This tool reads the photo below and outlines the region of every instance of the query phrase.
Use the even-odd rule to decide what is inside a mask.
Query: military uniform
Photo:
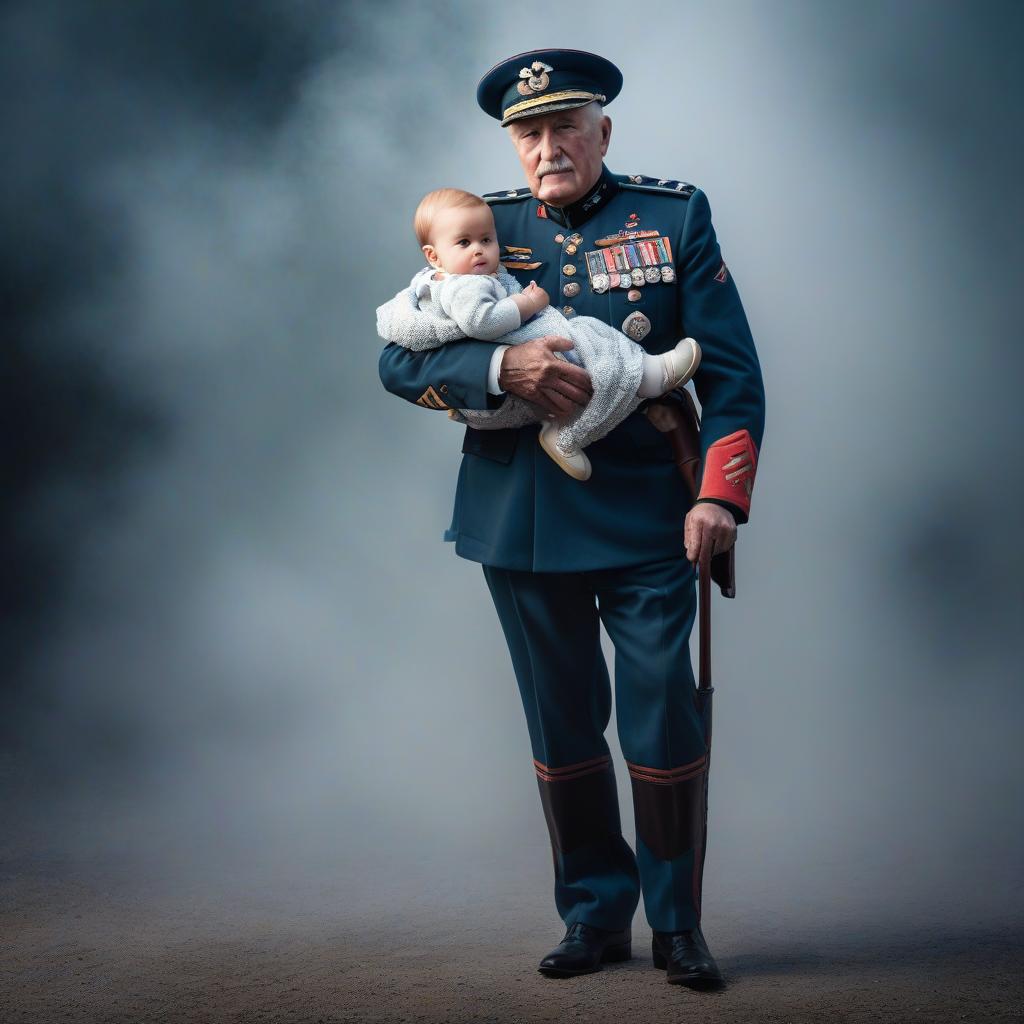
[[[462,557],[480,562],[506,637],[526,713],[535,770],[552,846],[556,907],[567,925],[580,921],[606,930],[628,927],[642,892],[649,924],[664,933],[695,927],[699,921],[707,773],[707,727],[697,706],[688,643],[696,606],[693,566],[685,559],[682,525],[692,502],[668,443],[640,409],[587,449],[593,475],[585,483],[570,478],[540,449],[536,424],[510,430],[465,430],[451,525],[444,535]],[[702,406],[700,499],[723,504],[745,523],[765,418],[760,365],[735,283],[720,253],[705,193],[686,182],[612,173],[605,165],[599,179],[581,200],[561,209],[540,202],[522,187],[489,194],[504,266],[524,284],[536,279],[567,316],[592,315],[622,330],[652,353],[663,353],[688,334],[699,342],[703,355],[693,383]],[[379,357],[380,376],[387,390],[427,408],[493,408],[505,399],[486,390],[493,343],[466,339],[423,353],[388,344]],[[613,767],[604,734],[610,718],[611,686],[598,638],[602,621],[614,644],[618,735],[632,782],[637,838],[635,855],[621,834]],[[587,95],[588,82],[558,83],[550,55],[539,79],[552,96]],[[546,110],[520,88],[527,114]]]

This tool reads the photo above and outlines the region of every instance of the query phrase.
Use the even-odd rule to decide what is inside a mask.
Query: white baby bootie
[[[701,351],[699,344],[692,338],[687,337],[678,342],[674,349],[662,354],[662,358],[665,363],[664,375],[665,383],[663,394],[683,385],[692,378],[700,363]]]
[[[589,479],[591,472],[591,462],[585,453],[581,451],[569,454],[564,453],[558,446],[557,441],[559,428],[556,422],[551,420],[547,420],[542,423],[539,435],[539,442],[544,450],[564,471],[575,479],[582,481]]]

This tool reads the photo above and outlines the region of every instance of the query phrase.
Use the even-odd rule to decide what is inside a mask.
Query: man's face
[[[499,260],[499,249],[491,210],[486,206],[446,207],[435,216],[431,231],[432,242],[422,247],[430,264],[450,274],[492,274],[496,272]]]
[[[507,127],[526,176],[529,188],[535,197],[554,206],[567,206],[582,198],[599,177],[603,158],[607,151],[611,132],[611,120],[600,113],[599,107],[592,103],[584,106],[515,121]]]

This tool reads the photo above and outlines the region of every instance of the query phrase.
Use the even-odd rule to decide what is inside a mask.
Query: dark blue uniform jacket
[[[722,259],[705,193],[687,183],[613,174],[605,168],[594,190],[575,205],[561,209],[542,205],[525,188],[485,196],[493,211],[504,264],[524,285],[535,279],[567,315],[590,315],[620,329],[631,312],[640,311],[652,325],[640,343],[653,354],[666,351],[685,335],[698,340],[703,356],[693,382],[702,412],[701,455],[717,440],[745,428],[760,450],[765,410],[761,372],[749,326],[732,276]],[[683,553],[683,520],[692,502],[665,439],[640,409],[587,449],[593,476],[581,483],[560,470],[537,443],[538,425],[493,432],[466,427],[451,525],[444,535],[461,557],[504,568],[539,572],[580,571],[644,563]],[[417,353],[390,342],[379,356],[380,380],[390,392],[427,408],[494,408],[505,399],[487,392],[487,375],[495,343],[467,339]],[[594,290],[592,253],[609,248],[608,239],[622,231],[656,231],[670,249],[675,281]],[[744,509],[720,500],[744,523]]]

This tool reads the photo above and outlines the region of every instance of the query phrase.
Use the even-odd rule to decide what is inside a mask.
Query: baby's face
[[[429,263],[449,274],[493,274],[497,271],[499,260],[499,249],[495,232],[493,216],[488,207],[450,207],[439,212],[435,217],[432,232],[432,243],[423,247]]]

